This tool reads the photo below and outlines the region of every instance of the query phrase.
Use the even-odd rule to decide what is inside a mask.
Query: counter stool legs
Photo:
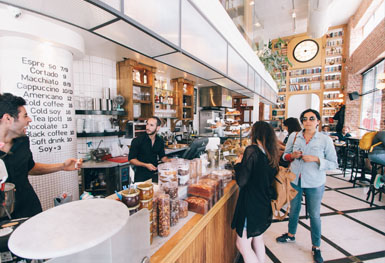
[[[375,179],[379,169],[381,169],[381,174],[384,175],[384,165],[379,164],[375,162],[371,162],[372,167],[371,176],[370,186],[368,191],[366,200],[368,201],[371,195],[370,207],[372,206],[374,201],[375,195],[379,194],[379,201],[381,201],[382,193],[385,192],[385,189],[383,185],[380,189],[377,189],[374,187]]]

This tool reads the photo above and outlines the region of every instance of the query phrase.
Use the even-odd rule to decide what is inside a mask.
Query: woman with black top
[[[283,143],[285,146],[287,142],[290,135],[294,132],[298,132],[302,129],[300,124],[297,118],[296,118],[291,117],[283,121],[284,129],[285,129],[289,132],[288,133],[283,142]],[[286,168],[290,166],[290,162],[282,159],[282,157],[281,159],[283,153],[282,151],[279,163],[280,166],[286,167]]]
[[[259,121],[253,125],[251,138],[253,143],[245,149],[244,155],[239,157],[234,168],[237,182],[240,187],[240,191],[232,223],[232,228],[235,228],[238,236],[236,243],[238,249],[242,255],[245,262],[264,262],[265,254],[265,249],[262,235],[272,223],[272,215],[271,200],[276,195],[272,185],[275,176],[278,170],[279,154],[277,140],[274,130],[267,122]]]
[[[295,118],[291,117],[283,121],[284,129],[287,129],[288,133],[283,142],[286,146],[287,141],[289,137],[292,132],[297,132],[301,131],[301,126],[297,118]]]

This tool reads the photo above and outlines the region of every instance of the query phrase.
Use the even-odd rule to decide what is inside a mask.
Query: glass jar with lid
[[[158,235],[162,237],[167,237],[170,233],[170,199],[169,195],[165,194],[160,194],[158,197],[158,202],[157,200],[158,206]]]
[[[139,199],[142,200],[148,200],[153,198],[153,193],[154,195],[153,188],[153,184],[151,183],[141,183],[143,184],[139,184],[137,187],[140,192],[139,195]]]
[[[169,182],[178,182],[177,172],[177,168],[174,162],[166,162],[168,163],[163,163],[158,165],[158,177],[159,185],[162,186],[162,184]]]
[[[122,198],[122,202],[126,204],[126,206],[130,208],[130,207],[134,207],[139,205],[139,190],[135,189],[126,189],[128,190],[124,190],[121,192]]]

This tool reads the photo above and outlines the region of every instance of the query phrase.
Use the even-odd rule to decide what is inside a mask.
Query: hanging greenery
[[[287,69],[287,65],[293,66],[289,60],[286,54],[282,54],[282,47],[287,45],[287,42],[278,37],[278,41],[275,44],[276,50],[272,51],[272,43],[270,40],[268,45],[264,45],[264,49],[258,50],[258,55],[261,61],[264,65],[266,70],[270,73],[274,80],[278,83],[279,87],[284,83],[285,79],[284,73]],[[278,72],[280,73],[278,78],[276,74]]]

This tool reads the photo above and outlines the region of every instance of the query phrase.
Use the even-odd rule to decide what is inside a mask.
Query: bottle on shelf
[[[143,72],[143,82],[144,84],[148,84],[147,73],[145,69]]]

